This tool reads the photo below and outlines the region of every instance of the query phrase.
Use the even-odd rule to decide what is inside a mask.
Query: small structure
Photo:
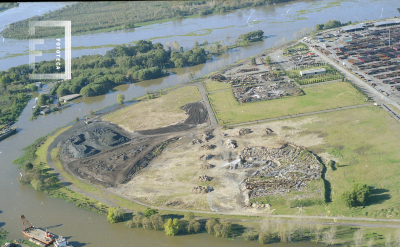
[[[65,102],[70,101],[77,98],[81,97],[83,95],[77,94],[73,94],[69,95],[63,96],[59,98],[59,101],[61,101]]]
[[[304,71],[300,71],[300,75],[303,76],[308,75],[319,74],[326,73],[326,72],[325,68],[319,68],[317,69],[313,69]]]
[[[43,87],[42,86],[42,82],[36,82],[35,85],[39,88]]]

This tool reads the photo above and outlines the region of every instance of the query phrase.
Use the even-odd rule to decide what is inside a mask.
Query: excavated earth
[[[60,159],[67,171],[78,177],[82,178],[96,184],[100,184],[106,187],[116,187],[131,180],[133,176],[150,163],[152,159],[161,154],[163,149],[170,143],[175,141],[183,135],[187,134],[198,125],[208,122],[208,116],[206,108],[202,102],[194,102],[181,107],[189,117],[183,123],[179,124],[151,130],[139,131],[135,134],[126,131],[113,123],[103,121],[99,118],[94,118],[86,121],[86,125],[71,132],[64,140],[59,143],[60,150]]]

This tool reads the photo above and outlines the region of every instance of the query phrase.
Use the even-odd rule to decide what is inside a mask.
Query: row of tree
[[[325,29],[329,29],[344,26],[349,25],[353,22],[349,21],[345,23],[341,23],[340,21],[334,20],[330,20],[323,24],[317,24],[316,27],[316,31],[320,31]]]

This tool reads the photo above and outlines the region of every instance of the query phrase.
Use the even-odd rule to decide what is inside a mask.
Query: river
[[[29,187],[20,185],[16,179],[20,173],[11,162],[22,154],[21,149],[30,144],[36,139],[52,131],[73,121],[75,117],[82,117],[88,114],[88,110],[97,110],[115,104],[117,94],[122,92],[127,100],[142,95],[147,91],[153,91],[183,83],[189,79],[189,73],[200,76],[239,60],[254,55],[274,46],[291,40],[297,37],[297,32],[304,28],[310,29],[316,25],[334,19],[344,22],[366,20],[393,17],[399,14],[396,9],[399,5],[396,0],[366,1],[349,0],[345,1],[298,1],[257,8],[251,8],[228,13],[169,22],[147,26],[130,31],[121,31],[72,37],[72,47],[80,49],[73,49],[72,57],[94,54],[103,54],[111,48],[106,46],[110,44],[125,44],[142,39],[152,39],[153,43],[171,44],[176,40],[182,47],[191,47],[197,41],[201,43],[205,40],[212,42],[223,40],[227,44],[234,41],[240,34],[261,29],[268,38],[251,46],[233,50],[204,64],[191,67],[174,70],[175,74],[167,77],[128,85],[122,85],[106,95],[76,100],[70,107],[33,121],[27,121],[31,117],[34,98],[30,101],[17,122],[18,132],[0,143],[0,226],[10,231],[9,237],[14,239],[23,238],[22,227],[19,217],[23,213],[30,222],[40,227],[46,227],[53,232],[68,237],[74,246],[229,246],[259,246],[258,242],[231,241],[203,234],[188,236],[168,237],[162,232],[139,229],[129,229],[120,224],[108,224],[104,216],[80,209],[71,204],[58,199],[52,199],[40,192],[35,191]],[[11,67],[28,63],[28,40],[19,41],[0,37],[0,69],[5,70]],[[20,6],[0,13],[0,31],[8,24],[13,22],[60,8],[68,3],[46,3],[21,3]],[[310,243],[294,243],[292,244],[274,244],[270,246],[314,246]],[[53,59],[51,54],[44,53],[43,59]],[[51,38],[44,41],[51,44]],[[90,46],[103,46],[96,49]]]

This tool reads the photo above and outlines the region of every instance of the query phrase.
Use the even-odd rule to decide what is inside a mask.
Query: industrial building
[[[351,32],[358,31],[366,29],[366,27],[364,23],[359,23],[359,24],[348,26],[343,27],[341,30],[343,32]]]
[[[319,68],[317,69],[313,69],[304,71],[300,71],[300,75],[303,76],[308,75],[319,74],[326,73],[326,72],[325,68]]]

